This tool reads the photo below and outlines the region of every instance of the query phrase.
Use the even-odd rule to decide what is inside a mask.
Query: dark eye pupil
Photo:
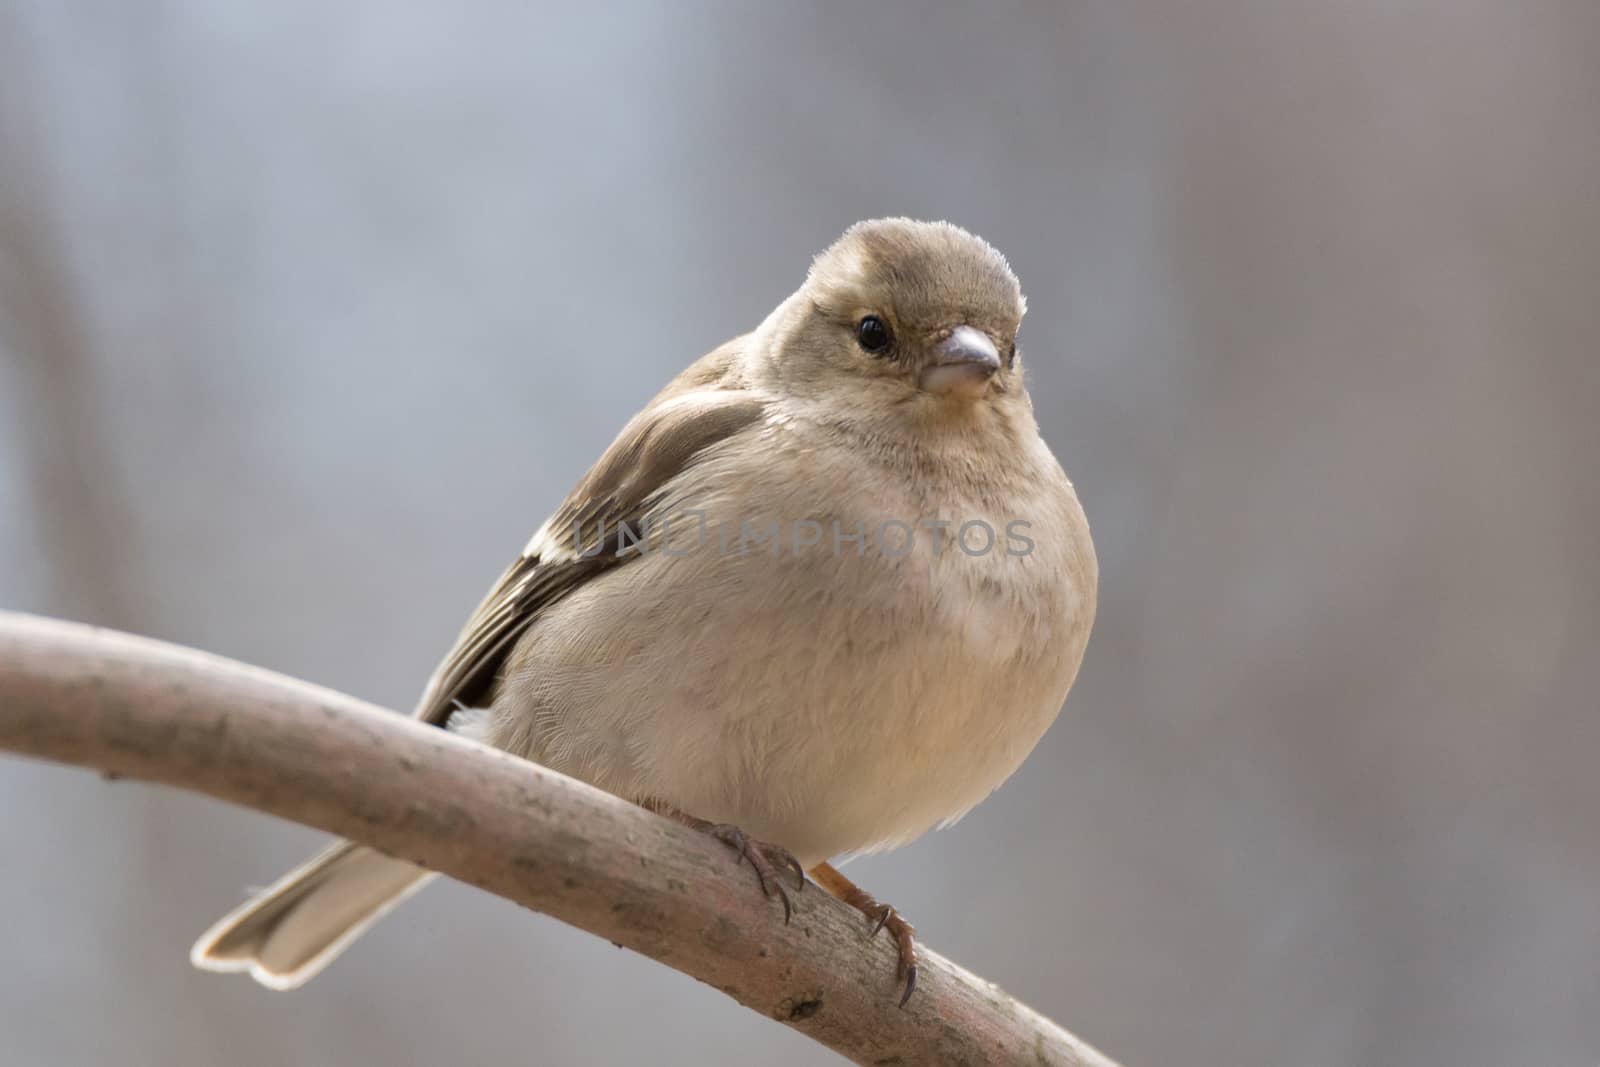
[[[870,352],[879,352],[890,344],[889,330],[883,321],[877,316],[867,316],[858,323],[858,341],[862,348]]]

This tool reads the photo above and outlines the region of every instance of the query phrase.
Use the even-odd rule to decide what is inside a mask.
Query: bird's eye
[[[857,328],[857,338],[861,348],[870,353],[880,353],[891,344],[891,335],[888,327],[880,317],[870,314],[859,321]]]

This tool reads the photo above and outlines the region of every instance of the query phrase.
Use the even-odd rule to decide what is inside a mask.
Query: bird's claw
[[[769,898],[775,893],[783,904],[786,926],[791,921],[793,910],[791,899],[780,879],[780,872],[785,869],[792,870],[796,876],[796,891],[803,890],[805,882],[804,871],[796,857],[782,846],[754,840],[733,824],[709,824],[703,829],[732,849],[741,859],[749,861],[756,874],[763,894]]]
[[[906,984],[898,1005],[903,1008],[910,999],[916,987],[918,972],[918,962],[915,944],[915,928],[890,905],[877,905],[875,924],[871,933],[873,937],[887,927],[895,940],[898,952],[897,978]],[[869,920],[874,917],[869,913]]]

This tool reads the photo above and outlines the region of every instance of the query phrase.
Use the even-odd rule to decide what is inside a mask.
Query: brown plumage
[[[766,888],[789,859],[813,871],[824,886],[887,921],[901,946],[908,995],[915,976],[909,925],[826,865],[830,857],[896,846],[962,815],[1013,772],[1055,717],[1076,674],[1093,620],[1097,570],[1087,526],[1072,487],[1036,431],[1015,341],[1025,302],[1006,261],[986,243],[950,224],[881,219],[856,226],[816,259],[804,285],[755,328],[691,365],[632,420],[492,589],[426,688],[416,714],[714,831],[752,860]],[[245,971],[280,989],[302,983],[427,874],[364,848],[339,844],[218,923],[193,949],[198,966]],[[989,550],[974,553],[969,533],[990,532]]]

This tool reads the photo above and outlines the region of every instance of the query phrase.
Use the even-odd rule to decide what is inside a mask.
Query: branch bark
[[[71,623],[0,611],[0,749],[202,793],[363,842],[547,914],[682,971],[861,1064],[1048,1064],[1063,1067],[1116,1067],[1110,1060],[999,989],[925,948],[917,992],[904,1010],[896,1009],[894,948],[887,938],[868,939],[861,915],[812,886],[796,896],[794,920],[787,926],[727,850],[708,838],[564,775],[324,688],[180,646]]]

